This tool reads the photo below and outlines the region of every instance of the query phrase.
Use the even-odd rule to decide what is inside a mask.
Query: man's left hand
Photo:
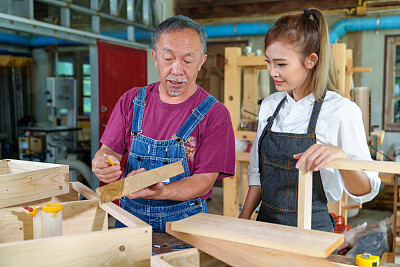
[[[140,198],[152,199],[160,195],[164,190],[164,185],[161,181],[157,183],[150,186],[129,194],[129,195],[126,196],[131,199]],[[127,177],[135,175],[141,173],[145,172],[145,168],[141,168],[141,169],[130,172],[127,176]]]

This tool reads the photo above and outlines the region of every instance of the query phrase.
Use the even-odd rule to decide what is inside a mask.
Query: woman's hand
[[[313,171],[318,171],[322,168],[329,162],[333,160],[342,159],[347,159],[347,156],[343,150],[337,146],[329,145],[314,144],[305,151],[305,152],[293,155],[293,158],[298,159],[296,166],[297,169],[304,165],[304,172]]]

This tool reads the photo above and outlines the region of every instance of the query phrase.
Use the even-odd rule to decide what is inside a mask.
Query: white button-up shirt
[[[316,142],[319,144],[327,144],[340,147],[350,159],[359,160],[372,160],[366,140],[365,132],[362,120],[362,114],[360,108],[353,102],[328,89],[320,111],[316,126]],[[276,108],[286,94],[286,98],[272,126],[271,130],[275,132],[281,132],[302,134],[306,133],[313,108],[315,99],[313,93],[296,102],[287,92],[277,92],[264,99],[260,107],[258,131],[250,153],[248,173],[249,185],[260,185],[258,150],[259,138],[267,124],[267,119],[272,116]],[[339,170],[328,168],[322,168],[320,172],[323,185],[328,202],[336,202],[341,198],[343,190],[352,198],[358,202],[363,203],[371,200],[377,195],[381,182],[377,172],[364,171],[369,179],[371,187],[371,192],[362,196],[355,196],[348,192],[343,183]]]

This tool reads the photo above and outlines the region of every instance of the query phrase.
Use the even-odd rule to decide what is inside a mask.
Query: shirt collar
[[[315,102],[315,98],[313,93],[311,93],[305,97],[300,100],[296,102],[288,93],[287,91],[286,94],[286,100],[289,105],[300,105],[304,106],[312,104]]]

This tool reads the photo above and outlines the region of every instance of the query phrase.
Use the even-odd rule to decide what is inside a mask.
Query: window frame
[[[400,122],[394,122],[394,107],[393,103],[395,99],[400,99],[400,97],[394,97],[394,91],[396,79],[396,73],[400,73],[400,68],[396,70],[396,47],[400,45],[400,35],[386,35],[385,38],[385,54],[384,58],[385,62],[384,67],[384,79],[383,106],[383,110],[382,114],[383,118],[383,130],[390,132],[400,132]]]

